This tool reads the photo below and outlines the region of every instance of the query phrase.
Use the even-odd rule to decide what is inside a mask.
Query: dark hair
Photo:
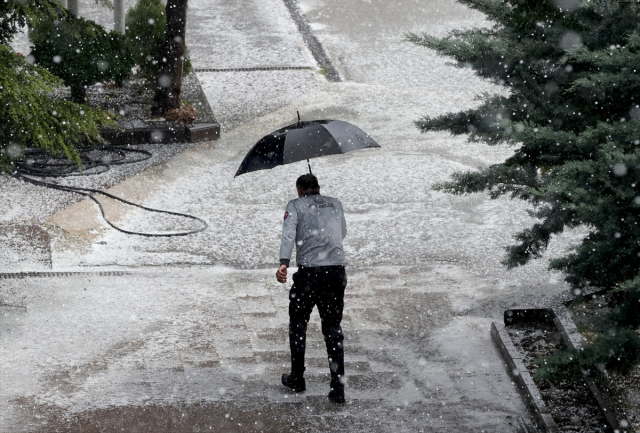
[[[320,187],[317,179],[315,175],[310,174],[306,174],[299,177],[296,182],[296,187],[300,187],[304,191],[318,191]]]

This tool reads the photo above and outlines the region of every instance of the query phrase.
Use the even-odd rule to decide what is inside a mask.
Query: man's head
[[[310,174],[306,174],[299,177],[296,182],[296,187],[298,191],[298,196],[300,197],[304,196],[308,192],[320,192],[320,187],[317,179],[314,175]]]

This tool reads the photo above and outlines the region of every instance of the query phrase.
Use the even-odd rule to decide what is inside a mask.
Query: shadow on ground
[[[31,419],[29,431],[40,433],[63,432],[67,433],[148,432],[162,433],[223,432],[312,432],[345,431],[390,431],[397,428],[402,432],[411,425],[411,431],[416,431],[415,419],[423,418],[424,431],[430,431],[440,423],[439,431],[450,431],[447,427],[442,428],[443,420],[434,404],[430,409],[429,417],[425,414],[426,407],[422,405],[405,408],[401,411],[387,408],[381,409],[375,401],[353,401],[343,405],[334,405],[321,396],[299,397],[289,393],[290,400],[302,399],[297,402],[279,403],[271,402],[266,398],[247,401],[232,401],[166,405],[151,404],[140,406],[123,406],[104,408],[73,414],[48,406],[30,405],[23,399],[23,409],[29,413]],[[429,418],[439,421],[434,424]],[[519,427],[514,423],[514,432]],[[455,431],[465,431],[463,427]]]

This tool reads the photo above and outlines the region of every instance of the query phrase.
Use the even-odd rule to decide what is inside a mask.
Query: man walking
[[[285,283],[287,279],[287,271],[295,243],[297,250],[297,260],[298,270],[293,276],[293,283],[289,297],[289,332],[291,355],[291,374],[282,374],[282,384],[296,392],[305,391],[304,362],[307,324],[314,306],[317,306],[322,325],[322,331],[326,345],[331,375],[331,390],[328,396],[330,400],[336,403],[344,403],[344,361],[343,336],[340,324],[342,319],[344,292],[347,282],[345,267],[346,263],[342,243],[347,231],[342,205],[337,199],[320,195],[320,188],[316,177],[311,174],[306,174],[297,179],[296,185],[299,198],[289,202],[286,207],[280,251],[280,266],[275,276],[279,282]]]

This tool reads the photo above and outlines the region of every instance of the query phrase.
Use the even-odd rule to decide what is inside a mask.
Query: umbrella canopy
[[[376,147],[380,147],[369,135],[350,123],[338,120],[316,120],[314,121],[303,121],[282,128],[262,138],[246,155],[235,176],[254,171],[273,168],[277,166],[327,155],[340,154],[355,150]]]

